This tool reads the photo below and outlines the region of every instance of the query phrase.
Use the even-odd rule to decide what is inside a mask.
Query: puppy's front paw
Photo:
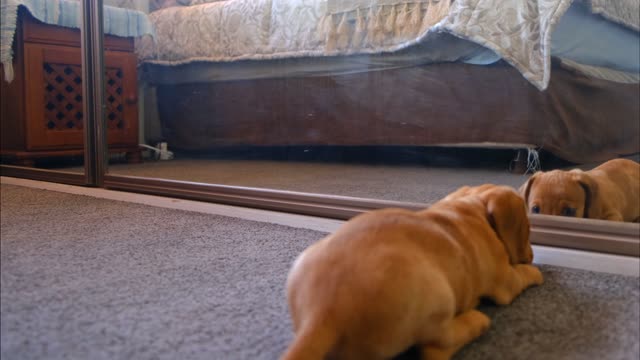
[[[470,310],[468,313],[468,317],[466,320],[470,325],[472,336],[473,338],[478,337],[483,334],[489,329],[491,322],[490,318],[485,314],[477,310]]]
[[[531,265],[532,269],[532,278],[531,276],[532,281],[532,285],[541,285],[544,283],[544,279],[542,274],[538,267],[532,266]]]
[[[523,280],[526,282],[527,286],[542,285],[544,281],[543,276],[539,268],[533,265],[525,264],[516,265],[518,271],[522,276]]]

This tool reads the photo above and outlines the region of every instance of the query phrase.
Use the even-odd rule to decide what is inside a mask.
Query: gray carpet
[[[224,217],[172,210],[3,185],[1,189],[0,293],[1,355],[3,360],[26,359],[277,359],[292,337],[284,296],[284,282],[290,263],[301,250],[324,235],[318,232]],[[638,278],[602,274],[543,266],[546,284],[528,291],[508,307],[482,306],[494,321],[490,332],[458,354],[455,359],[639,359],[640,285]]]

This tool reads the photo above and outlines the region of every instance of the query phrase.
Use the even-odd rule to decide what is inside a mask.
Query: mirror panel
[[[430,204],[463,185],[494,183],[520,188],[534,171],[589,169],[617,157],[628,157],[637,163],[640,150],[639,70],[640,36],[630,25],[612,22],[581,2],[575,2],[558,20],[551,42],[549,63],[533,49],[530,57],[525,57],[515,41],[510,48],[491,49],[451,34],[427,30],[454,8],[456,3],[420,4],[410,9],[422,26],[413,28],[402,20],[411,5],[383,7],[377,11],[329,8],[326,1],[309,2],[286,0],[267,2],[241,0],[232,2],[198,1],[105,1],[105,16],[117,15],[113,8],[145,12],[154,35],[136,36],[135,50],[104,47],[107,71],[128,68],[116,82],[108,106],[109,143],[126,150],[111,157],[110,174],[412,202]],[[585,204],[578,205],[564,215],[583,215]],[[146,29],[146,21],[139,18],[135,29]],[[376,21],[386,24],[384,30],[375,26]],[[516,68],[514,59],[525,59]]]

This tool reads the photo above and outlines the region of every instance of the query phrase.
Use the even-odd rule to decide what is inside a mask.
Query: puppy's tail
[[[337,341],[337,335],[335,331],[325,326],[306,326],[298,332],[287,350],[281,358],[281,360],[323,360],[333,349]]]

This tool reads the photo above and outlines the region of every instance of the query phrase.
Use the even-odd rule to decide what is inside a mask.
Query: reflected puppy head
[[[571,217],[589,218],[589,214],[592,200],[597,193],[597,187],[595,182],[591,179],[590,175],[580,170],[563,171],[561,170],[555,170],[547,172],[539,172],[530,177],[519,189],[520,194],[524,198],[530,213]]]
[[[486,213],[487,220],[505,247],[509,256],[511,264],[523,263],[528,264],[532,263],[533,259],[533,253],[530,242],[530,225],[527,214],[526,205],[523,200],[515,190],[507,186],[501,186],[490,184],[486,184],[481,186],[471,187],[465,186],[450,194],[442,200],[443,202],[467,198],[476,198],[480,200],[484,206]]]

